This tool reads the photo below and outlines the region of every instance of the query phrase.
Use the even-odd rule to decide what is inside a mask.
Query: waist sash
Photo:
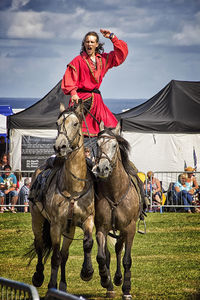
[[[90,93],[94,93],[101,94],[101,93],[98,89],[94,89],[89,91],[90,90],[81,89],[77,89],[77,92]]]

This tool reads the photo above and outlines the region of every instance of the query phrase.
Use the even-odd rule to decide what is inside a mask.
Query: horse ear
[[[116,127],[117,128],[115,128],[111,131],[116,135],[120,135],[120,123],[119,121]]]
[[[104,124],[103,120],[102,122],[101,120],[99,127],[100,131],[103,131],[105,127]]]
[[[63,113],[61,112],[65,111],[65,105],[62,103],[60,103],[60,112]]]

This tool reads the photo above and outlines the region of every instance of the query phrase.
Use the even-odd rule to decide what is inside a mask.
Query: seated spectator
[[[6,196],[8,196],[11,201],[11,212],[15,213],[15,210],[14,205],[16,205],[18,198],[18,194],[16,190],[17,183],[17,179],[15,175],[11,173],[11,169],[10,165],[5,165],[4,167],[4,171],[5,171],[0,177],[0,201],[2,205],[6,203]],[[4,208],[2,206],[1,209],[1,213],[4,212]]]
[[[152,192],[152,204],[159,205],[161,204],[161,186],[160,181],[156,178],[154,177],[154,173],[152,171],[148,171],[147,174],[147,187],[144,183],[144,189],[145,189],[148,196],[150,197]]]
[[[187,177],[188,175],[187,181],[192,188],[195,188],[195,190],[198,190],[199,187],[195,176],[194,173],[195,169],[189,166],[190,167],[186,167],[185,170],[186,173],[187,171]]]
[[[184,204],[184,211],[190,213],[191,213],[191,209],[190,206],[192,206],[192,202],[193,200],[192,196],[194,193],[195,189],[191,188],[191,187],[187,181],[188,176],[187,175],[186,173],[182,173],[184,174],[180,174],[178,180],[175,184],[174,186],[179,204]]]
[[[185,170],[186,171],[188,176],[187,181],[189,184],[194,190],[193,200],[193,204],[197,206],[200,206],[200,195],[199,186],[196,178],[194,173],[195,169],[189,166],[190,167],[186,167]],[[200,208],[198,207],[196,207],[195,210],[195,212],[200,212]]]
[[[25,178],[24,180],[24,184],[21,188],[19,192],[18,199],[18,204],[21,205],[28,205],[29,200],[28,200],[30,185],[31,183],[29,178]],[[26,212],[24,213],[28,212],[28,206],[24,206],[26,207],[19,207],[18,211],[19,210],[21,212]]]

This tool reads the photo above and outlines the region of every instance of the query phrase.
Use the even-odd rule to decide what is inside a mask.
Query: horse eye
[[[79,124],[78,123],[79,122],[74,123],[74,127],[75,127]]]

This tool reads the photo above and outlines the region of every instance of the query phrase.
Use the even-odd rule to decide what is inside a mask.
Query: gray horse
[[[65,266],[68,258],[70,245],[73,240],[75,232],[75,227],[78,226],[82,228],[84,233],[83,245],[84,255],[84,260],[81,272],[81,278],[84,280],[91,280],[93,273],[91,258],[91,252],[93,244],[92,233],[94,225],[94,194],[93,183],[87,168],[84,151],[83,135],[81,127],[83,110],[82,104],[79,104],[77,108],[65,109],[64,105],[60,104],[60,114],[57,121],[58,133],[55,144],[55,149],[57,156],[55,161],[61,159],[63,162],[51,178],[50,184],[45,189],[42,200],[35,197],[30,203],[30,207],[32,219],[32,228],[34,235],[34,249],[38,259],[36,269],[32,279],[33,284],[38,287],[42,285],[44,278],[43,272],[44,268],[44,263],[52,249],[51,264],[51,277],[47,288],[57,288],[57,274],[60,265],[61,267],[61,279],[59,288],[65,291],[67,287],[65,273]],[[36,170],[32,182],[33,186],[37,176],[40,176],[41,170]],[[60,252],[61,239],[63,235],[62,248]]]

